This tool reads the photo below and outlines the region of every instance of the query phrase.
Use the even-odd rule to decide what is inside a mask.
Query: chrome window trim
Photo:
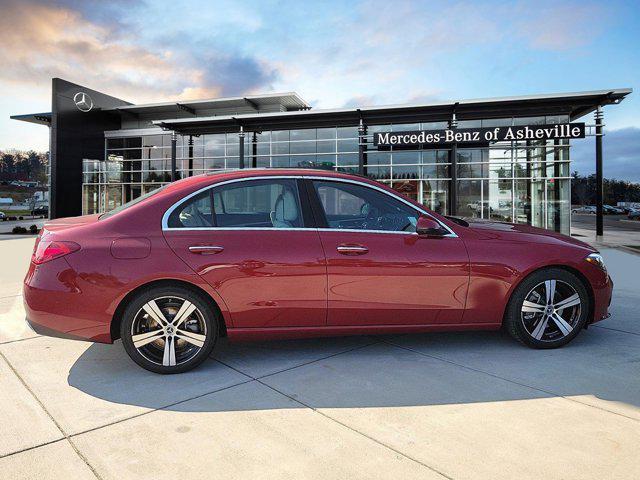
[[[187,200],[209,189],[212,189],[223,185],[245,181],[249,181],[271,179],[303,179],[318,180],[328,182],[336,182],[349,183],[376,190],[385,194],[407,205],[413,209],[433,219],[443,228],[449,232],[443,238],[458,238],[458,235],[448,226],[425,210],[416,206],[403,198],[374,185],[351,179],[326,176],[300,175],[261,175],[263,176],[247,177],[232,179],[206,186],[182,198],[167,209],[162,218],[162,231],[238,231],[242,230],[249,231],[318,231],[334,232],[339,231],[354,233],[376,233],[410,235],[417,235],[417,232],[403,232],[380,230],[350,229],[320,228],[284,228],[262,227],[190,227],[186,228],[174,227],[168,227],[168,221],[169,217],[178,206]]]

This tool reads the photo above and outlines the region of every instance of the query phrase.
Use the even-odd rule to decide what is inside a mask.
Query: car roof
[[[210,184],[212,185],[219,182],[235,179],[274,176],[308,176],[334,178],[342,178],[356,180],[366,183],[375,183],[370,179],[362,175],[349,174],[327,170],[320,169],[300,168],[248,168],[244,169],[222,170],[203,174],[185,178],[172,183],[167,186],[166,193],[172,193],[178,190],[190,189],[192,187],[203,187]]]

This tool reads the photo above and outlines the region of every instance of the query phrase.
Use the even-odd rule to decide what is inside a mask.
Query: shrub
[[[27,233],[27,229],[21,226],[17,226],[13,228],[12,233],[17,234],[25,234]]]
[[[39,231],[39,229],[37,225],[34,224],[29,227],[29,232],[32,234],[37,234]]]

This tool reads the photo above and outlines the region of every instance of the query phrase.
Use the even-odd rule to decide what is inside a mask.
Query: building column
[[[451,181],[449,192],[449,209],[448,214],[453,216],[457,215],[457,191],[458,187],[457,180],[457,144],[453,143],[449,152],[450,173]],[[457,119],[454,112],[449,123],[449,128],[453,129],[457,128]],[[482,206],[482,199],[479,200]]]
[[[602,147],[603,125],[603,114],[602,107],[599,105],[595,113],[596,136],[595,140],[596,166],[596,240],[601,241],[603,237],[603,168]]]
[[[193,135],[189,135],[188,146],[188,176],[192,176],[193,174]]]
[[[239,168],[244,170],[245,166],[244,143],[245,138],[245,134],[242,126],[240,126],[239,137]]]
[[[174,182],[177,178],[177,164],[176,160],[177,142],[177,136],[175,130],[171,134],[171,182]]]
[[[252,159],[251,168],[257,168],[257,133],[255,130],[252,134]]]
[[[366,142],[367,128],[364,124],[361,118],[358,128],[358,137],[359,141],[358,152],[358,172],[360,175],[367,176],[367,147]]]

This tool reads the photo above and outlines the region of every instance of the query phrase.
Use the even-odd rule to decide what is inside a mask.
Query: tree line
[[[44,152],[12,150],[4,151],[0,150],[0,181],[11,181],[15,180],[26,181],[36,181],[47,184],[47,174],[49,159],[49,152]]]
[[[640,184],[616,179],[603,179],[603,204],[615,205],[619,202],[640,202]],[[595,174],[583,176],[574,171],[572,176],[571,185],[571,203],[575,205],[595,205],[596,201],[596,178]]]

